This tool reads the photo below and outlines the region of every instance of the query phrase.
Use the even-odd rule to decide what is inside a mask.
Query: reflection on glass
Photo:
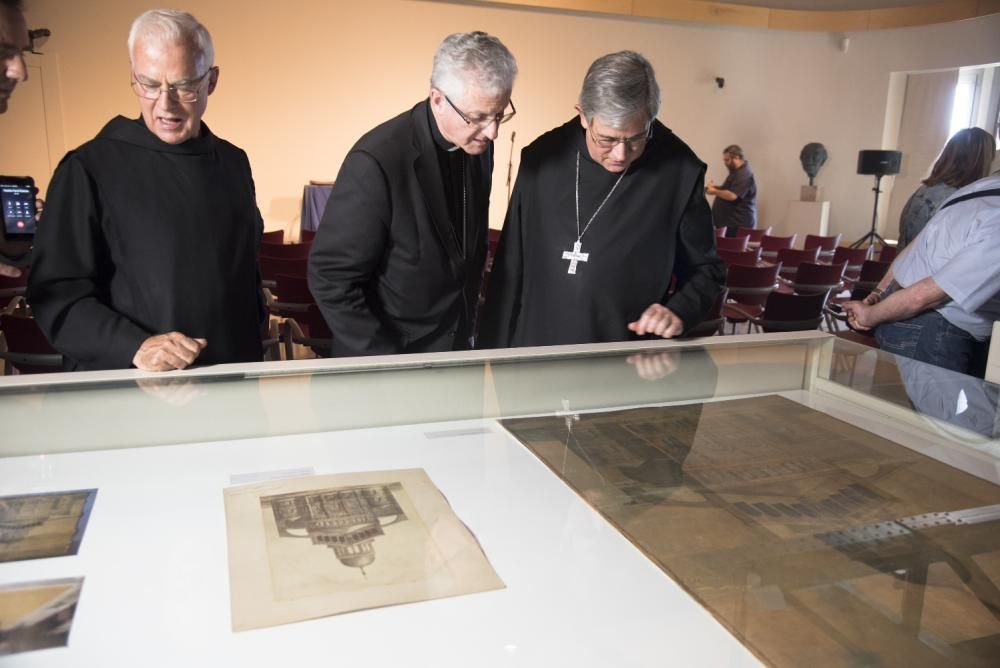
[[[864,346],[856,345],[837,340],[833,347],[832,362],[826,376],[832,381],[871,396],[875,396],[989,439],[1000,438],[1000,386],[974,377],[908,358],[892,355]]]
[[[767,397],[578,415],[504,420],[503,424],[768,664],[778,666],[844,665],[849,666],[987,666],[1000,654],[1000,488],[785,398]]]
[[[1000,422],[998,418],[998,398],[1000,394],[1000,387],[977,378],[906,358],[897,357],[896,361],[904,387],[914,409],[923,414],[954,425],[988,438],[1000,437]]]

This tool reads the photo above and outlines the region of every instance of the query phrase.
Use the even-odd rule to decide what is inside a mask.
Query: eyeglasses
[[[492,116],[487,115],[476,118],[470,118],[455,106],[455,104],[449,99],[447,95],[443,96],[452,108],[466,124],[480,129],[484,129],[494,123],[501,124],[505,123],[512,119],[517,112],[512,100],[509,100],[510,111]]]
[[[652,133],[652,125],[648,126],[645,132],[629,137],[623,138],[598,135],[594,132],[592,125],[588,125],[588,129],[594,142],[602,149],[610,150],[615,148],[619,144],[624,144],[628,150],[633,151],[640,149],[650,141]]]
[[[16,57],[30,53],[36,55],[44,55],[38,49],[45,43],[51,34],[50,30],[42,28],[27,31],[27,46],[22,46],[5,43],[0,43],[0,63],[5,63]]]
[[[200,96],[201,85],[205,80],[215,69],[214,65],[201,76],[179,85],[166,85],[166,94],[181,103],[190,103],[197,102]],[[150,100],[158,100],[164,89],[162,83],[150,84],[139,81],[133,71],[131,86],[136,95],[142,98]]]

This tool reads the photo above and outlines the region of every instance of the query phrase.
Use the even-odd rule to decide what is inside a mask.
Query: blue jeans
[[[899,355],[980,378],[984,377],[989,341],[978,342],[967,332],[953,325],[936,311],[932,310],[921,313],[906,320],[879,325],[874,332],[881,349]]]

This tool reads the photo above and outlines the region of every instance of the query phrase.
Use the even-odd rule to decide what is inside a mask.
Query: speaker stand
[[[850,245],[851,248],[859,248],[868,243],[868,253],[866,257],[873,260],[876,242],[883,247],[887,245],[885,240],[876,232],[878,211],[877,210],[880,191],[880,183],[883,175],[878,173],[875,177],[875,184],[873,191],[875,194],[871,227],[870,231]]]

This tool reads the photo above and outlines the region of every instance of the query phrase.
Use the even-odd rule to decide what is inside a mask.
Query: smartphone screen
[[[33,236],[36,230],[35,211],[35,196],[34,189],[29,180],[23,180],[23,182],[14,182],[8,181],[0,182],[0,204],[2,204],[5,236],[8,240]]]

